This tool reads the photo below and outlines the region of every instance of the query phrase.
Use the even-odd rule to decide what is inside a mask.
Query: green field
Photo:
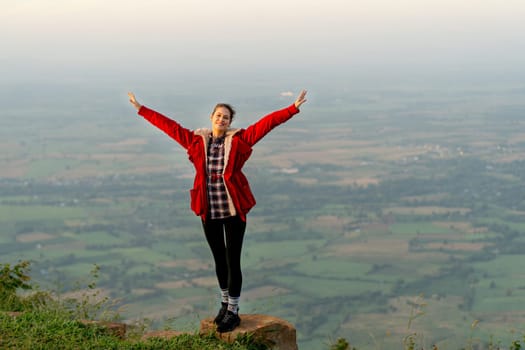
[[[249,215],[243,258],[244,287],[241,313],[266,313],[287,319],[297,327],[299,347],[304,350],[325,348],[330,339],[344,337],[360,349],[401,349],[403,338],[415,332],[421,345],[438,344],[440,350],[487,343],[491,335],[503,344],[523,336],[525,287],[522,257],[525,246],[524,200],[525,134],[519,114],[506,115],[506,105],[492,105],[480,91],[467,88],[457,91],[468,103],[436,89],[414,91],[416,98],[395,89],[382,91],[384,98],[359,90],[353,91],[355,104],[344,108],[313,106],[302,119],[280,127],[257,147],[246,169],[259,204]],[[183,150],[141,120],[121,115],[88,123],[77,120],[59,127],[62,116],[58,114],[53,118],[33,121],[47,141],[32,136],[20,141],[14,136],[24,132],[24,123],[15,120],[11,132],[0,130],[1,144],[8,154],[0,159],[0,253],[5,264],[29,258],[33,263],[32,277],[41,285],[67,292],[86,279],[95,263],[101,267],[98,285],[119,301],[124,320],[144,317],[152,320],[152,326],[194,330],[200,319],[216,313],[218,293],[211,256],[198,219],[189,210],[188,191],[192,184],[192,169]],[[520,95],[510,87],[493,92],[512,99],[520,112],[525,112]],[[425,313],[410,322],[410,313],[420,300]],[[11,115],[31,111],[6,111]],[[349,99],[346,95],[329,98]]]

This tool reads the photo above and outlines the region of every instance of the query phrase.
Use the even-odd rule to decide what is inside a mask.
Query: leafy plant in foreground
[[[74,296],[61,300],[65,307],[72,311],[73,317],[82,319],[114,321],[119,319],[119,315],[115,308],[119,301],[111,299],[107,296],[103,295],[101,290],[97,286],[97,282],[99,275],[100,267],[96,264],[95,264],[90,272],[91,280],[87,282],[87,287],[82,287],[80,283],[77,283],[77,290]]]
[[[425,314],[424,308],[428,305],[423,299],[423,295],[419,295],[416,300],[410,303],[411,307],[410,314],[407,325],[407,330],[410,330],[413,321]],[[419,334],[415,333],[408,334],[403,340],[404,348],[406,350],[416,350],[416,340]]]
[[[22,298],[18,296],[17,292],[19,289],[26,290],[32,289],[31,285],[27,282],[30,280],[28,273],[30,262],[28,261],[21,261],[13,266],[6,264],[1,265],[0,272],[0,309],[4,311],[20,311],[24,307]]]

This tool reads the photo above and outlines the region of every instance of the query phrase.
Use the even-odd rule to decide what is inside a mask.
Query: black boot
[[[233,331],[236,327],[240,325],[241,320],[237,313],[236,314],[228,310],[225,315],[221,322],[218,324],[217,331],[220,333],[228,332]]]
[[[228,305],[228,303],[222,303],[221,301],[221,307],[217,315],[214,320],[215,325],[219,325],[223,319],[226,314]]]

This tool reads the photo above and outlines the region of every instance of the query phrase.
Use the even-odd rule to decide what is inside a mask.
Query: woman
[[[193,188],[190,192],[191,208],[195,214],[201,217],[204,233],[214,258],[216,273],[221,294],[221,307],[214,321],[218,332],[230,332],[240,324],[238,308],[242,284],[242,276],[240,264],[242,245],[246,227],[246,215],[256,203],[242,168],[252,152],[252,146],[278,125],[285,122],[299,112],[299,108],[305,101],[306,91],[303,90],[292,105],[286,108],[269,114],[245,129],[234,129],[230,127],[236,112],[229,104],[221,103],[216,105],[210,117],[212,129],[199,129],[192,131],[183,127],[175,121],[138,103],[133,93],[128,93],[131,104],[135,107],[140,115],[171,137],[187,150],[188,155],[196,170]]]

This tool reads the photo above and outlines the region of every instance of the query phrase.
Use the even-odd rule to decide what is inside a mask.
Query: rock
[[[217,337],[229,343],[234,342],[238,336],[242,336],[246,334],[251,334],[253,338],[267,345],[271,350],[298,350],[296,338],[296,330],[289,322],[272,316],[256,314],[240,314],[241,321],[240,326],[235,329],[231,332],[223,333],[215,333]],[[216,332],[216,326],[213,321],[215,319],[211,317],[201,320],[200,331],[201,334],[207,334]]]

